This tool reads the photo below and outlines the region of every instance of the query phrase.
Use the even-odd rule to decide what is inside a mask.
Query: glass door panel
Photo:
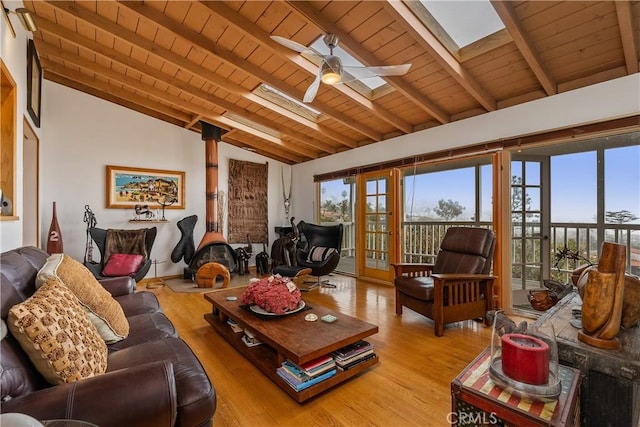
[[[361,175],[360,179],[363,184],[358,187],[363,189],[363,194],[359,194],[359,200],[364,201],[358,205],[359,218],[363,218],[358,228],[362,250],[362,259],[359,259],[360,273],[361,277],[390,281],[393,277],[391,262],[395,262],[395,235],[393,231],[396,227],[392,207],[395,206],[394,175],[393,171],[386,171]]]
[[[547,255],[549,251],[549,215],[548,200],[543,197],[545,185],[548,175],[548,160],[544,158],[537,158],[530,156],[514,156],[511,163],[511,212],[512,234],[512,272],[511,277],[512,305],[530,308],[527,296],[529,290],[542,288],[545,277],[545,267],[548,262]]]

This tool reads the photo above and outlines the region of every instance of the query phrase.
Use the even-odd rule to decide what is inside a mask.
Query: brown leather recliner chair
[[[469,227],[452,227],[447,230],[434,264],[399,263],[393,264],[395,270],[396,314],[401,315],[403,305],[433,320],[435,324],[435,336],[443,336],[445,324],[482,317],[487,324],[486,311],[493,309],[493,284],[495,277],[490,274],[495,243],[494,233],[488,229]]]

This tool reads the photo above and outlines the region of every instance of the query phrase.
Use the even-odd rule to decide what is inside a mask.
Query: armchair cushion
[[[420,300],[429,301],[433,301],[434,295],[434,281],[432,277],[415,277],[397,276],[394,282],[396,288],[403,293]]]
[[[102,276],[110,277],[125,276],[134,276],[144,261],[143,255],[137,254],[128,254],[114,253],[109,258],[102,272]]]
[[[9,310],[8,321],[9,328],[36,368],[50,384],[68,383],[107,372],[107,348],[95,327],[90,321],[73,293],[57,279],[52,279],[46,283],[28,299],[14,306]]]
[[[331,247],[313,246],[309,251],[307,259],[307,262],[322,262],[329,258],[332,255],[338,251],[335,248]]]
[[[64,254],[54,254],[49,257],[46,263],[38,273],[36,280],[36,286],[44,281],[57,278],[75,295],[102,337],[108,344],[118,341],[126,337],[129,332],[129,325],[121,306],[97,280],[93,275],[83,264]]]

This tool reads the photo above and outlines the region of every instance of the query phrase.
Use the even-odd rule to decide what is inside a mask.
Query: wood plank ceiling
[[[491,1],[506,28],[459,49],[418,1],[147,1],[25,1],[25,6],[33,12],[39,29],[33,37],[47,79],[197,132],[202,120],[228,130],[222,140],[289,164],[296,164],[379,141],[638,72],[640,49],[640,1]],[[338,34],[341,47],[365,65],[413,64],[406,75],[385,78],[386,85],[372,91],[362,84],[321,85],[315,100],[309,104],[315,111],[307,111],[263,84],[300,101],[317,74],[317,64],[271,39],[271,35],[282,36],[307,46],[326,33]]]

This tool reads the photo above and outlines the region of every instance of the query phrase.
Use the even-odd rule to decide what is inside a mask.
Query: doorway
[[[358,248],[362,248],[357,255],[359,277],[366,279],[371,279],[388,282],[393,281],[393,269],[391,264],[396,261],[396,233],[398,221],[396,217],[398,172],[394,170],[386,170],[367,173],[360,175],[358,183],[357,223],[358,233]]]
[[[23,118],[23,197],[22,220],[22,241],[24,246],[34,246],[39,247],[39,188],[38,184],[39,158],[39,140],[36,134],[26,118]]]

